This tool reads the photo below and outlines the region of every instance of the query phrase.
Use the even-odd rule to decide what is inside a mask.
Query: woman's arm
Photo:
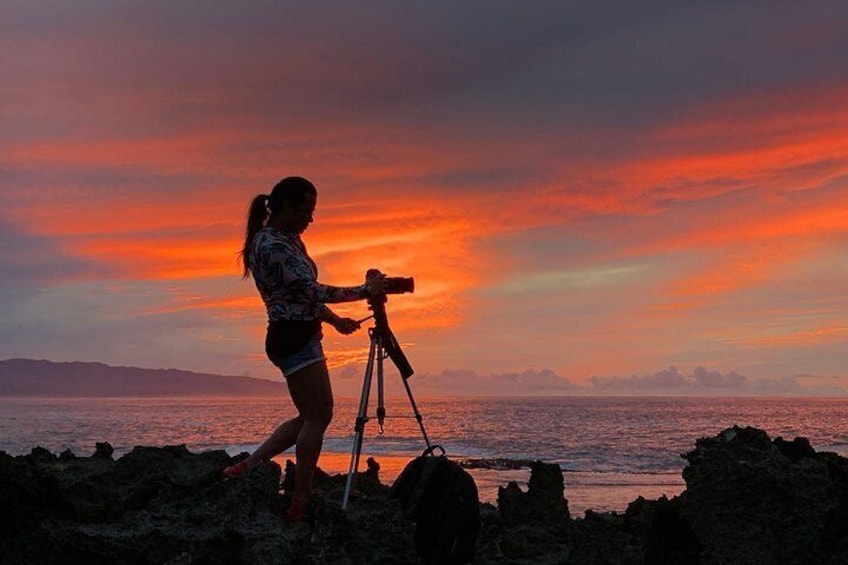
[[[328,323],[341,333],[346,335],[352,333],[360,328],[360,323],[350,318],[341,318],[328,307],[324,304],[319,304],[319,319],[324,322]]]
[[[318,302],[325,303],[335,303],[348,302],[366,299],[370,296],[369,286],[365,284],[353,287],[338,287],[327,285],[314,281],[315,295]]]
[[[322,284],[317,281],[310,261],[303,251],[288,240],[281,240],[270,247],[268,261],[277,269],[281,281],[288,292],[298,303],[335,303],[348,302],[366,299],[371,295],[370,288],[368,284],[351,287],[340,287]]]

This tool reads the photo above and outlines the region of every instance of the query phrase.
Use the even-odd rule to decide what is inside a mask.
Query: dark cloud
[[[590,382],[593,388],[603,392],[619,392],[625,390],[637,392],[680,391],[691,387],[691,380],[681,373],[673,366],[652,374],[642,375],[634,375],[627,377],[609,377],[603,378],[592,375]]]
[[[750,221],[775,206],[737,207],[727,198],[723,213],[713,200],[717,194],[763,189],[771,192],[789,176],[834,176],[841,163],[837,159],[776,170],[778,157],[754,178],[688,178],[628,196],[632,179],[608,181],[595,175],[611,162],[666,155],[699,155],[697,149],[731,150],[774,143],[755,128],[699,135],[697,127],[689,140],[659,139],[662,126],[712,123],[713,113],[751,119],[750,107],[767,108],[750,122],[767,123],[772,115],[794,115],[795,98],[848,79],[848,4],[843,0],[797,1],[616,0],[580,1],[376,3],[151,1],[141,2],[39,0],[2,3],[0,66],[0,158],[8,165],[16,155],[38,156],[37,141],[49,141],[52,152],[79,139],[97,150],[116,140],[116,156],[132,163],[132,142],[145,147],[170,139],[178,142],[145,158],[154,162],[170,151],[175,157],[158,172],[140,167],[64,168],[45,161],[42,169],[21,167],[0,173],[0,203],[18,208],[61,193],[96,205],[99,194],[126,195],[127,206],[204,186],[208,177],[186,171],[206,170],[218,183],[240,173],[253,180],[271,167],[319,168],[349,184],[352,163],[375,171],[392,190],[444,187],[445,193],[468,187],[491,193],[515,185],[560,185],[563,201],[539,200],[540,221],[558,224],[539,244],[533,243],[540,230],[493,250],[503,257],[551,270],[602,258],[609,264],[638,245],[655,251],[687,229],[737,217]],[[98,268],[64,253],[58,244],[0,222],[0,288],[5,308],[39,287]],[[716,394],[722,391],[804,393],[799,379],[757,380],[702,368],[687,375],[672,368],[653,374],[595,380],[582,392]],[[448,371],[418,380],[431,390],[523,394],[571,392],[571,382],[547,371],[488,375]],[[617,302],[600,296],[576,306],[563,300],[520,312],[598,321]],[[180,323],[202,328],[202,321],[150,318],[148,327],[103,326],[90,337],[117,348],[121,331],[155,335],[155,328]],[[25,335],[33,344],[54,335],[55,317],[44,316],[45,331],[22,334],[9,325],[4,336]],[[560,226],[585,200],[592,217],[567,234]],[[627,218],[635,212],[657,214],[672,206],[699,215]],[[79,297],[68,291],[65,297],[80,318],[94,315],[77,304]],[[55,329],[67,336],[83,326],[76,318]],[[800,193],[786,202],[810,202],[810,192]],[[88,162],[107,161],[111,152],[104,150]],[[438,171],[435,154],[451,156]],[[132,353],[141,356],[154,348],[148,343]],[[795,119],[782,126],[794,131]],[[694,262],[704,258],[687,250]]]
[[[745,376],[733,371],[725,373],[699,366],[693,372],[692,377],[693,381],[692,383],[695,388],[737,388],[745,385],[747,380]]]
[[[415,394],[448,396],[452,395],[465,396],[532,396],[565,395],[581,391],[581,387],[548,369],[534,370],[527,370],[520,372],[486,373],[462,369],[449,369],[436,373],[415,373],[409,382]],[[333,373],[348,382],[364,376],[364,366],[354,365],[347,365]],[[342,392],[349,394],[355,391],[347,384],[343,384]]]
[[[41,237],[33,233],[25,233],[0,217],[0,288],[8,292],[12,289],[36,293],[35,286],[48,285],[70,280],[96,272],[96,265],[66,254],[54,240]],[[33,225],[34,231],[38,227]],[[4,312],[9,310],[3,307]]]
[[[776,378],[749,378],[735,371],[723,372],[698,365],[691,373],[682,372],[676,367],[672,366],[654,373],[624,377],[592,377],[587,384],[578,384],[547,369],[518,372],[488,373],[462,369],[450,369],[435,373],[416,373],[409,382],[415,394],[449,396],[555,396],[560,395],[587,396],[632,396],[845,396],[848,392],[848,379],[834,376],[792,375]],[[364,366],[352,364],[333,371],[333,375],[340,378],[338,391],[345,396],[357,395],[364,373]],[[386,388],[396,394],[404,394],[395,381],[396,377],[390,369]]]
[[[90,201],[96,206],[100,199],[108,197],[112,203],[123,198],[129,206],[148,200],[160,202],[171,196],[176,198],[189,194],[202,195],[204,190],[213,183],[217,186],[229,182],[237,186],[245,183],[244,177],[230,178],[218,171],[214,173],[175,171],[167,172],[151,166],[135,165],[40,163],[32,165],[10,164],[0,164],[0,185],[6,187],[0,197],[0,202],[10,205],[23,201],[42,203],[48,207],[58,200]]]
[[[594,2],[375,3],[371,4],[154,2],[119,4],[105,2],[43,3],[20,3],[4,13],[5,31],[17,39],[31,37],[43,47],[9,60],[17,79],[97,79],[98,89],[108,82],[119,97],[150,84],[162,85],[161,93],[149,92],[148,101],[160,103],[158,114],[182,123],[236,116],[277,125],[303,115],[415,124],[426,127],[436,121],[449,130],[504,128],[529,135],[563,128],[614,127],[665,119],[695,103],[733,92],[844,79],[848,62],[848,36],[841,32],[848,17],[844,2],[791,3],[609,0]],[[62,50],[62,37],[87,38],[84,48]],[[63,57],[50,57],[51,44]]]
[[[466,195],[473,191],[489,194],[502,192],[523,191],[536,186],[545,181],[545,173],[541,170],[525,166],[496,166],[478,168],[455,169],[435,172],[424,176],[417,180],[411,179],[409,184],[422,186],[429,189],[452,193],[459,189]]]
[[[579,387],[566,378],[548,369],[534,370],[526,370],[522,372],[514,372],[482,374],[475,371],[454,369],[443,371],[437,374],[421,374],[415,384],[424,391],[440,394],[497,395],[529,396],[567,394],[579,390]]]
[[[591,377],[587,391],[602,394],[670,395],[711,396],[723,395],[778,396],[845,396],[848,391],[846,387],[848,380],[837,377],[826,378],[807,375],[795,375],[773,378],[749,378],[735,371],[723,372],[701,366],[696,367],[691,374],[682,373],[675,366],[654,373],[624,377]]]

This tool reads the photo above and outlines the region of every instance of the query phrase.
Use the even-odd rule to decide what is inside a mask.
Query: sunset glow
[[[326,10],[301,3],[186,8],[166,2],[103,5],[85,0],[70,7],[38,2],[7,6],[0,30],[0,218],[3,320],[0,324],[0,357],[46,358],[280,378],[263,354],[264,310],[251,280],[240,280],[239,252],[249,200],[286,175],[304,175],[319,187],[318,208],[304,239],[327,285],[357,285],[370,267],[417,280],[415,294],[389,297],[391,323],[429,393],[471,393],[456,375],[471,372],[476,383],[530,370],[510,393],[597,393],[597,380],[607,378],[627,395],[625,376],[654,374],[672,366],[687,374],[699,368],[744,374],[751,381],[802,376],[792,394],[841,394],[848,390],[848,50],[844,31],[848,16],[842,3],[751,5],[681,3],[658,10],[638,2],[601,2],[589,7],[506,5],[470,15],[461,5]],[[341,394],[355,394],[369,342],[364,331],[345,338],[325,327],[325,348]],[[356,319],[369,315],[364,302],[334,308]],[[812,376],[829,377],[826,390]]]

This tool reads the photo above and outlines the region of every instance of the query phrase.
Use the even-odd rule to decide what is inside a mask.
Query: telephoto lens
[[[414,279],[411,277],[386,277],[380,270],[371,268],[366,272],[366,280],[376,277],[383,277],[383,293],[387,294],[414,293]]]
[[[384,280],[384,287],[385,293],[389,294],[414,293],[414,279],[411,277],[386,277]]]

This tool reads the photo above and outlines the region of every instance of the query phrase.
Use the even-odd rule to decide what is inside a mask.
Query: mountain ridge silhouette
[[[182,396],[265,396],[286,392],[282,377],[279,382],[250,377],[200,373],[178,369],[146,369],[137,367],[113,366],[100,362],[85,362],[81,361],[57,362],[46,360],[16,358],[0,360],[0,396],[39,397],[153,397]]]

